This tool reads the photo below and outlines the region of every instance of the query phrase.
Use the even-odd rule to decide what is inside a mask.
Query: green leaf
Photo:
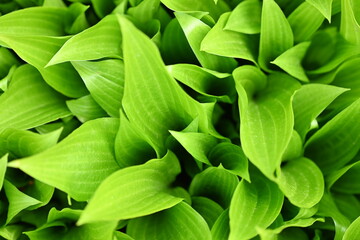
[[[347,61],[337,68],[335,72],[330,75],[332,79],[331,84],[334,85],[345,88],[349,88],[351,90],[344,93],[335,100],[328,108],[335,109],[343,109],[359,98],[360,94],[360,70],[358,67],[360,63],[360,58],[354,58],[348,61]]]
[[[174,239],[186,239],[211,240],[211,234],[206,222],[199,213],[198,213],[186,203],[182,202],[173,207],[152,215],[130,220],[127,229],[127,234],[134,238],[139,240],[146,239],[150,236],[155,239],[161,240]]]
[[[258,228],[266,228],[276,219],[280,212],[284,198],[282,193],[276,184],[258,174],[252,177],[252,182],[250,183],[244,180],[239,183],[232,198],[229,212],[230,220],[230,232],[229,239],[234,240],[249,239],[256,236]]]
[[[306,0],[308,3],[312,5],[321,12],[324,17],[330,22],[331,22],[331,16],[332,4],[333,0]]]
[[[12,78],[11,84],[6,92],[0,96],[0,129],[8,128],[29,129],[70,115],[65,103],[65,99],[49,87],[42,79],[41,75],[32,67],[28,65],[24,65],[16,69]]]
[[[343,0],[341,6],[341,21],[340,32],[345,39],[351,43],[356,44],[360,44],[360,13],[359,9],[360,5],[358,1],[354,0]]]
[[[343,236],[346,230],[350,224],[350,221],[340,212],[335,203],[330,193],[325,192],[321,201],[319,204],[319,210],[317,214],[318,215],[320,216],[331,217],[334,223],[335,227],[335,233],[334,240],[339,240],[343,239]]]
[[[71,65],[70,63],[65,63],[49,67],[45,67],[48,62],[69,37],[55,37],[43,36],[21,35],[0,35],[0,41],[4,42],[17,53],[20,58],[37,68],[47,83],[56,90],[69,97],[80,97],[84,95],[88,92],[79,75]],[[62,77],[66,74],[66,78]]]
[[[100,22],[78,34],[75,35],[67,41],[65,43],[56,53],[54,53],[51,59],[47,64],[48,66],[64,62],[70,61],[89,60],[93,60],[105,58],[119,58],[122,56],[121,41],[122,41],[121,34],[119,26],[117,19],[115,15],[109,15],[100,21]]]
[[[160,0],[143,0],[143,1],[139,3],[139,5],[132,7],[128,9],[127,14],[133,17],[140,23],[143,25],[155,18],[155,14],[158,12],[160,5]]]
[[[188,64],[177,64],[173,65],[167,66],[167,69],[172,76],[177,80],[182,83],[190,87],[194,90],[207,97],[216,99],[223,102],[230,103],[234,102],[234,83],[231,74],[221,73],[204,68],[202,68],[196,65]]]
[[[19,65],[19,63],[15,56],[7,48],[1,47],[0,48],[0,60],[2,64],[0,66],[0,78],[6,77],[11,69],[14,65]]]
[[[236,176],[221,168],[210,167],[195,176],[192,181],[189,188],[189,193],[193,196],[201,196],[206,197],[220,204],[224,208],[228,207],[232,198],[234,191],[239,181]]]
[[[293,34],[289,23],[280,8],[274,0],[264,0],[263,3],[261,21],[260,43],[259,52],[259,57],[258,61],[260,66],[264,69],[269,71],[272,67],[268,64],[284,52],[293,46]]]
[[[59,211],[53,207],[48,214],[47,223],[36,229],[32,231],[28,231],[24,233],[31,239],[40,240],[46,240],[50,236],[57,236],[56,239],[64,239],[75,240],[79,239],[100,240],[105,240],[113,238],[114,233],[117,223],[114,221],[103,222],[100,224],[88,224],[81,226],[75,226],[75,222],[79,217],[82,211],[68,208],[65,208]]]
[[[21,235],[25,228],[26,227],[22,224],[17,225],[13,224],[9,225],[0,227],[0,236],[6,239],[14,240],[19,239],[20,235]]]
[[[231,72],[235,68],[237,64],[234,59],[222,57],[207,53],[203,51],[202,42],[205,38],[207,34],[211,31],[211,28],[203,22],[197,18],[185,13],[177,12],[176,11],[175,15],[180,24],[191,47],[194,53],[202,66],[209,69],[221,72]]]
[[[360,131],[360,123],[358,120],[360,117],[360,99],[353,103],[329,121],[308,140],[305,146],[305,155],[314,161],[320,168],[325,175],[347,164],[358,152],[360,148],[360,135],[358,134]]]
[[[27,8],[16,11],[10,13],[0,17],[0,34],[34,35],[51,36],[62,36],[66,33],[64,31],[65,25],[65,21],[68,17],[67,9],[63,8],[45,7],[33,7],[31,8]]]
[[[92,96],[97,103],[111,116],[118,117],[124,90],[124,65],[123,61],[114,59],[105,59],[107,60],[95,61],[76,61],[72,62],[72,64],[78,72],[82,78],[86,86],[89,90]]]
[[[283,53],[273,61],[271,63],[276,65],[292,76],[304,82],[308,82],[309,80],[306,74],[304,69],[301,64],[302,61],[310,44],[310,42],[303,42],[289,49]]]
[[[217,19],[222,13],[227,12],[230,10],[228,6],[224,1],[219,1],[216,5],[213,0],[200,0],[195,2],[191,0],[184,0],[180,1],[176,0],[161,0],[162,3],[168,8],[174,11],[196,11],[209,12],[210,15],[215,19]]]
[[[120,118],[120,126],[115,142],[115,154],[118,165],[122,168],[126,167],[145,163],[148,160],[156,157],[156,154],[153,148],[146,141],[144,137],[141,133],[137,127],[130,123],[125,114],[121,113]]]
[[[57,130],[46,134],[41,135],[30,131],[20,130],[12,128],[8,128],[6,129],[0,130],[0,155],[7,153],[9,153],[14,156],[19,157],[27,157],[41,152],[53,146],[58,142],[62,129]]]
[[[294,79],[287,75],[279,73],[272,74],[267,77],[257,68],[249,66],[243,66],[236,69],[233,73],[239,98],[239,106],[241,123],[240,130],[240,135],[243,149],[249,160],[269,178],[273,178],[274,170],[280,166],[281,160],[292,135],[294,120],[292,109],[291,100],[295,90],[299,88],[298,82]],[[267,81],[267,86],[263,89],[264,85]]]
[[[247,60],[251,61],[256,64],[255,58],[257,57],[258,40],[258,36],[247,35],[245,34],[224,29],[227,21],[231,13],[224,13],[220,18],[216,24],[206,35],[201,42],[201,46],[200,50],[212,54],[220,56],[238,58]]]
[[[94,8],[95,13],[101,18],[103,18],[111,12],[116,6],[114,3],[114,1],[110,1],[96,0],[91,0],[92,5]]]
[[[217,203],[213,201],[208,198],[202,197],[192,197],[192,202],[191,206],[204,218],[208,225],[210,229],[211,229],[214,224],[223,211],[223,208]]]
[[[171,135],[192,155],[195,159],[206,164],[211,165],[209,161],[207,156],[212,148],[216,145],[217,145],[217,141],[218,142],[216,138],[210,135],[202,133],[190,132],[182,132],[170,131]]]
[[[81,122],[85,122],[94,119],[108,116],[104,110],[95,102],[91,95],[86,95],[86,96],[73,100],[68,100],[66,103],[69,109],[75,117],[76,116]]]
[[[347,89],[337,87],[329,85],[321,84],[308,84],[302,86],[294,95],[292,103],[293,107],[294,115],[294,128],[299,134],[303,140],[310,129],[311,125],[325,108],[336,98],[347,90]]]
[[[229,209],[227,209],[222,212],[222,213],[218,218],[214,224],[211,230],[211,232],[213,240],[227,240],[229,236],[230,232],[229,221]]]
[[[233,9],[227,22],[224,29],[234,31],[241,33],[250,34],[255,34],[260,33],[261,19],[261,11],[262,5],[259,0],[246,0],[248,1],[243,1],[238,4],[235,9]]]
[[[170,185],[175,179],[176,175],[180,173],[180,165],[175,155],[169,151],[164,158],[151,160],[142,165],[127,167],[116,172],[103,181],[86,207],[78,222],[79,225],[86,223],[101,221],[121,220],[144,216],[155,213],[168,208],[172,207],[182,201],[182,199],[171,195]]]
[[[29,175],[45,183],[55,187],[67,193],[73,198],[78,201],[84,201],[89,200],[95,190],[104,179],[119,168],[115,161],[113,152],[114,146],[113,144],[118,126],[118,119],[102,118],[87,122],[77,129],[61,142],[53,147],[39,154],[23,159],[10,162],[9,166],[19,168]]]
[[[134,27],[129,21],[124,18],[119,16],[120,23],[123,35],[124,60],[125,68],[125,87],[123,101],[123,108],[130,122],[141,131],[147,142],[155,149],[159,157],[165,153],[165,141],[169,134],[168,130],[173,130],[182,129],[197,116],[202,119],[200,122],[207,121],[205,114],[199,114],[200,109],[200,105],[188,96],[168,73],[157,49],[154,43],[146,36]]]
[[[360,238],[360,217],[359,217],[354,221],[353,221],[346,231],[343,237],[343,240],[355,240],[359,238]]]
[[[278,174],[277,182],[280,188],[292,204],[300,208],[310,208],[319,203],[323,195],[324,191],[324,179],[321,170],[317,167],[315,163],[308,159],[304,158],[299,158],[288,162],[285,166],[283,166]]]
[[[180,62],[187,63],[191,63],[198,64],[196,57],[190,46],[182,29],[177,19],[172,19],[166,27],[162,36],[162,39],[160,47],[162,57],[165,63],[169,64],[182,63]]]
[[[1,190],[2,189],[5,176],[5,175],[7,168],[8,159],[8,155],[3,155],[0,159],[0,192]]]
[[[332,71],[342,63],[352,57],[356,56],[360,54],[360,45],[354,45],[343,39],[337,31],[333,28],[329,28],[317,32],[312,39],[311,45],[310,46],[303,61],[303,66],[308,70],[308,74],[314,75],[326,73]]]
[[[217,144],[209,153],[208,156],[209,161],[215,166],[219,166],[220,165],[230,172],[241,177],[250,182],[250,178],[248,168],[248,161],[244,153],[240,147],[234,144],[226,142]]]
[[[355,220],[359,215],[360,217],[360,203],[356,196],[355,195],[347,194],[342,194],[336,193],[338,194],[333,194],[333,197],[336,204],[341,212],[351,221]]]
[[[303,154],[303,141],[297,131],[293,130],[293,132],[289,143],[282,157],[282,161],[286,161],[298,158],[302,156]]]
[[[337,181],[333,184],[332,189],[338,192],[352,194],[359,194],[360,192],[360,183],[359,179],[360,169],[360,162],[357,162],[351,166]]]
[[[299,43],[304,41],[308,41],[321,25],[324,20],[324,16],[312,5],[307,2],[304,2],[296,8],[288,17],[288,21],[290,25],[294,35],[294,42]]]
[[[23,193],[19,190],[16,187],[6,180],[4,182],[4,187],[7,198],[9,202],[9,207],[7,216],[6,223],[8,223],[19,213],[23,210],[40,203],[41,202]]]

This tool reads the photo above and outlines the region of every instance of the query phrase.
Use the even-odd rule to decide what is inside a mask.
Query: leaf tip
[[[14,160],[16,161],[12,161],[7,164],[8,167],[16,168],[20,168],[20,161],[18,160]]]

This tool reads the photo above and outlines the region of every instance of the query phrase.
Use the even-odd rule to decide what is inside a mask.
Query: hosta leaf
[[[207,156],[211,149],[216,145],[217,145],[217,139],[214,137],[210,135],[202,133],[188,132],[182,132],[170,131],[171,134],[195,159],[209,165],[211,165],[209,161]]]
[[[0,129],[9,128],[28,129],[50,122],[69,115],[70,113],[66,107],[65,100],[62,96],[51,89],[42,79],[41,75],[32,67],[28,65],[24,65],[16,69],[12,78],[12,81],[7,91],[0,96]]]
[[[279,227],[272,229],[260,230],[260,233],[261,239],[278,239],[282,240],[289,239],[285,237],[288,233],[289,234],[286,230],[295,229],[295,227],[301,227],[303,228],[308,227],[312,225],[316,222],[319,221],[323,222],[325,220],[321,218],[307,218],[305,219],[296,219],[285,222],[284,223],[284,224]],[[296,238],[298,240],[302,240],[302,239],[306,240],[308,239],[307,235],[303,232],[298,233],[295,231],[296,232],[292,232],[291,231],[292,235],[287,235],[292,238]]]
[[[95,120],[88,121],[72,133],[65,139],[55,146],[39,154],[20,160],[12,161],[9,166],[19,168],[29,175],[45,183],[55,187],[67,193],[73,198],[78,201],[85,201],[89,199],[95,190],[104,179],[119,168],[115,161],[113,152],[114,146],[113,144],[118,127],[118,119],[103,118]]]
[[[130,221],[127,228],[127,234],[134,238],[139,240],[146,239],[150,236],[155,239],[162,240],[166,240],[171,238],[176,239],[187,239],[210,240],[211,236],[210,230],[205,221],[196,211],[187,204],[182,202],[173,207],[152,215],[139,218]]]
[[[110,15],[105,18],[95,25],[74,36],[67,41],[56,53],[47,64],[52,65],[64,62],[70,61],[89,60],[93,60],[100,59],[108,57],[118,58],[122,56],[121,43],[121,34],[117,20],[115,15]]]
[[[167,69],[172,76],[180,82],[190,87],[194,90],[205,96],[216,99],[219,101],[230,103],[233,101],[235,92],[233,79],[231,78],[231,74],[221,73],[203,68],[196,65],[188,64],[177,64],[173,65],[167,66]]]
[[[19,239],[20,236],[26,227],[22,224],[17,225],[13,224],[9,225],[8,225],[0,227],[0,236],[6,239],[15,240],[15,239]]]
[[[196,11],[209,12],[212,17],[217,19],[222,13],[227,12],[230,10],[226,3],[223,1],[219,1],[216,5],[213,0],[200,0],[195,2],[191,0],[176,1],[170,0],[161,0],[162,3],[168,8],[175,11]]]
[[[219,204],[213,201],[208,198],[202,197],[192,197],[192,202],[191,206],[204,218],[208,225],[210,229],[211,229],[213,225],[224,210],[223,209]]]
[[[103,222],[100,224],[88,224],[81,226],[75,226],[75,222],[79,217],[82,211],[73,209],[65,208],[59,211],[54,208],[51,208],[47,218],[47,222],[39,228],[35,230],[31,231],[27,231],[25,234],[31,239],[42,240],[46,240],[50,236],[56,236],[56,239],[64,239],[75,240],[80,239],[99,240],[103,240],[112,239],[117,223],[114,221]]]
[[[19,63],[15,56],[11,53],[11,51],[6,48],[2,47],[0,47],[0,60],[2,64],[0,66],[0,78],[2,78],[6,76],[9,72],[12,66],[15,65],[19,65]]]
[[[91,96],[92,95],[87,95],[85,96],[74,100],[70,100],[66,102],[67,105],[72,114],[78,118],[81,122],[85,122],[94,119],[108,116],[104,110],[97,104]]]
[[[359,179],[360,173],[360,165],[358,161],[357,163],[352,165],[337,181],[333,184],[332,189],[339,192],[351,194],[359,194],[360,192],[360,183]]]
[[[63,8],[43,7],[34,7],[32,8],[28,8],[15,11],[0,17],[0,33],[3,34],[33,35],[54,36],[62,36],[66,33],[64,32],[65,24],[65,20],[68,16],[67,9]]]
[[[337,193],[339,194],[333,194],[333,197],[336,204],[341,212],[351,221],[355,220],[359,215],[360,217],[360,203],[356,196],[351,194],[341,194]]]
[[[202,66],[209,69],[214,70],[221,72],[230,72],[235,68],[237,64],[234,59],[222,57],[211,54],[204,52],[201,46],[202,42],[206,35],[210,32],[211,28],[203,22],[195,17],[185,13],[177,12],[176,11],[175,15],[180,24],[191,47],[194,53]]]
[[[101,18],[104,18],[107,14],[111,13],[111,12],[116,6],[114,2],[116,1],[109,1],[95,0],[91,0],[92,5],[94,8],[95,13]]]
[[[310,46],[303,61],[303,66],[307,69],[309,74],[320,74],[329,72],[333,70],[342,63],[346,60],[354,56],[359,55],[360,51],[359,45],[354,45],[345,40],[336,32],[334,28],[329,28],[322,31],[318,31],[313,38]]]
[[[211,232],[213,240],[227,240],[229,236],[230,232],[229,221],[229,209],[227,209],[222,212],[222,213],[218,218],[214,224],[211,230]]]
[[[12,184],[6,180],[4,182],[4,187],[7,198],[9,201],[9,206],[6,223],[9,223],[18,213],[27,208],[31,206],[36,205],[40,203],[41,202],[36,199],[31,197],[23,193]]]
[[[343,236],[346,230],[350,224],[350,221],[340,212],[335,203],[330,193],[325,192],[321,201],[319,204],[319,210],[317,214],[317,215],[327,217],[331,217],[333,222],[334,222],[335,228],[335,233],[334,240],[339,240],[343,239]]]
[[[332,171],[337,169],[347,164],[358,152],[360,148],[360,135],[358,134],[360,131],[360,123],[358,120],[360,117],[360,99],[353,103],[329,121],[308,140],[305,147],[305,156],[306,156],[315,161],[325,175]]]
[[[237,185],[239,181],[236,176],[221,168],[210,167],[195,176],[192,181],[189,188],[189,193],[193,196],[202,196],[207,197],[212,200],[220,204],[223,208],[227,208],[229,206],[232,196]]]
[[[337,98],[328,108],[335,109],[342,109],[349,105],[358,99],[360,95],[360,70],[358,67],[360,63],[360,58],[354,58],[348,61],[347,61],[338,68],[336,70],[333,74],[328,75],[332,75],[333,79],[332,79],[330,84],[335,85],[341,87],[348,88],[351,90],[346,92]]]
[[[216,24],[207,34],[204,38],[201,43],[201,50],[212,54],[221,56],[238,58],[248,60],[253,62],[256,64],[255,58],[257,57],[258,36],[253,36],[224,29],[226,21],[229,17],[230,13],[224,13],[220,18]]]
[[[191,48],[181,27],[177,19],[172,19],[166,27],[162,36],[162,42],[160,46],[161,54],[165,62],[169,64],[173,64],[182,62],[191,63],[198,63],[195,55]]]
[[[312,5],[321,12],[324,17],[330,22],[331,22],[331,16],[332,4],[333,0],[306,0],[308,3]]]
[[[111,116],[118,117],[124,90],[124,65],[123,61],[114,59],[105,59],[107,60],[93,61],[76,61],[72,62],[72,64],[78,72],[82,78],[86,86],[89,90],[92,96],[97,103]]]
[[[257,235],[257,228],[266,228],[276,219],[280,212],[284,198],[282,193],[276,184],[263,177],[262,178],[259,174],[253,177],[251,184],[244,180],[239,183],[232,198],[229,212],[230,220],[230,234],[229,239],[234,240],[249,239]]]
[[[272,63],[278,66],[286,72],[292,76],[302,81],[307,82],[309,81],[308,77],[307,77],[304,69],[301,64],[302,60],[305,55],[307,50],[310,45],[310,42],[303,42],[289,49],[283,53],[273,61],[270,63]]]
[[[299,158],[288,162],[285,166],[283,166],[278,174],[277,182],[280,188],[292,204],[300,208],[311,208],[321,200],[324,190],[324,179],[322,175],[321,170],[317,167],[315,163],[308,159],[304,158]]]
[[[0,192],[1,190],[2,189],[5,176],[5,174],[7,169],[8,155],[5,155],[0,158]]]
[[[134,240],[133,238],[126,234],[118,231],[115,231],[114,234],[114,240]]]
[[[360,5],[359,1],[353,0],[344,0],[342,1],[341,12],[341,22],[340,31],[344,38],[348,41],[354,44],[360,44],[360,13],[359,9]]]
[[[360,238],[360,217],[359,217],[354,221],[353,221],[346,231],[343,237],[343,240],[355,240],[359,238]]]
[[[294,41],[297,43],[310,40],[311,37],[321,25],[324,20],[324,16],[312,5],[307,2],[304,2],[300,5],[289,15],[288,20],[294,35]]]
[[[79,3],[73,3],[68,7],[70,17],[67,18],[67,25],[65,29],[67,34],[76,34],[88,28],[89,24],[87,20],[85,12],[89,9],[90,6],[87,6],[83,4]]]
[[[279,73],[272,74],[266,78],[257,68],[244,66],[236,69],[233,73],[239,97],[239,104],[241,124],[240,129],[240,135],[243,149],[246,155],[252,163],[262,171],[267,177],[272,178],[274,170],[281,165],[281,159],[291,138],[294,120],[291,103],[291,99],[295,91],[299,86],[296,80],[287,75]],[[265,89],[261,90],[264,81],[268,81]]]
[[[154,15],[158,12],[160,4],[160,0],[143,0],[140,4],[135,7],[129,8],[127,14],[128,14],[133,17],[138,21],[144,25],[146,24],[144,23],[151,21],[154,17]]]
[[[49,67],[45,67],[49,60],[68,38],[69,37],[59,37],[37,36],[29,36],[7,35],[0,35],[0,40],[6,43],[11,48],[25,61],[37,68],[47,83],[56,90],[69,97],[80,97],[86,94],[87,90],[79,75],[71,65],[70,63],[65,63]]]
[[[261,11],[262,5],[259,0],[248,0],[242,2],[232,11],[224,29],[234,31],[241,33],[250,34],[255,34],[260,33],[261,19]]]
[[[148,160],[156,157],[156,154],[154,150],[146,141],[142,135],[137,128],[137,127],[130,123],[128,119],[126,118],[125,114],[121,113],[120,120],[120,125],[118,133],[116,137],[115,144],[115,154],[117,162],[121,168],[145,163]]]
[[[282,157],[282,161],[285,161],[290,160],[301,157],[303,154],[303,141],[298,133],[294,130],[291,137],[290,141]]]
[[[134,27],[129,21],[124,18],[119,16],[120,23],[123,35],[124,60],[125,68],[125,87],[123,101],[123,108],[130,122],[137,128],[138,128],[146,139],[154,148],[161,157],[165,152],[164,146],[166,137],[170,136],[168,130],[175,130],[184,128],[192,120],[191,116],[199,115],[199,118],[207,118],[203,114],[199,114],[199,105],[188,96],[168,73],[157,49],[154,43],[146,36]]]
[[[243,178],[250,182],[250,178],[248,170],[248,161],[245,155],[240,147],[234,144],[226,142],[218,144],[209,152],[208,157],[209,161],[215,166],[220,165],[230,172]]]
[[[170,185],[175,179],[176,175],[180,173],[180,166],[175,154],[169,151],[164,158],[151,160],[142,165],[127,167],[116,172],[103,181],[85,209],[78,222],[79,225],[86,223],[101,221],[120,220],[139,217],[149,215],[171,207],[183,200],[170,194]],[[111,201],[107,200],[114,199]]]
[[[272,68],[269,63],[288,49],[293,46],[293,34],[289,23],[280,8],[274,0],[264,0],[263,2],[261,22],[260,44],[259,51],[259,65],[264,69],[268,71]]]
[[[330,103],[338,96],[346,91],[346,89],[324,84],[308,84],[302,86],[294,95],[293,101],[294,121],[294,128],[299,134],[304,141],[307,132],[310,130],[311,124]]]
[[[41,152],[55,145],[59,139],[62,129],[59,129],[50,133],[41,135],[30,131],[21,130],[10,128],[0,130],[0,155],[6,153],[10,153],[14,156],[21,157],[25,157],[33,155]]]

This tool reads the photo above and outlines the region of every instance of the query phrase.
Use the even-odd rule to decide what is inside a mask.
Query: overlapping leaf
[[[174,206],[183,200],[170,194],[170,185],[175,179],[176,175],[180,173],[180,165],[174,153],[168,152],[164,158],[151,160],[142,165],[125,168],[116,172],[103,181],[97,190],[82,214],[79,220],[78,224],[102,221],[120,220],[139,217],[149,215]]]
[[[360,122],[358,120],[360,116],[360,99],[359,99],[346,108],[331,120],[311,137],[306,144],[305,152],[305,156],[307,156],[314,161],[321,169],[324,174],[326,174],[343,166],[349,162],[358,153],[360,146],[360,135],[358,134],[360,126]],[[340,141],[337,139],[343,139]]]
[[[175,239],[189,239],[210,240],[211,236],[210,231],[204,219],[193,209],[187,204],[182,202],[171,208],[155,214],[148,216],[136,219],[130,221],[128,226],[127,233],[135,239],[140,239],[138,240],[146,239],[150,236],[156,239],[165,240],[171,236]]]
[[[118,126],[118,119],[111,119],[104,118],[86,122],[65,139],[55,146],[41,153],[24,159],[13,161],[8,165],[19,168],[26,173],[35,178],[41,181],[64,191],[76,200],[81,201],[89,200],[95,190],[104,179],[119,168],[114,159],[114,141]]]
[[[267,228],[276,218],[280,212],[284,198],[282,193],[276,184],[260,176],[252,177],[252,182],[248,183],[247,181],[243,180],[238,184],[231,202],[229,213],[230,219],[230,232],[229,239],[239,240],[242,239],[249,239],[256,236],[258,228]]]
[[[280,188],[284,193],[291,203],[300,208],[311,208],[321,200],[324,190],[324,179],[322,175],[321,170],[317,167],[315,163],[308,159],[304,158],[299,158],[288,162],[285,166],[281,168],[277,181]]]
[[[261,67],[266,70],[270,70],[271,66],[268,64],[273,60],[287,50],[293,46],[293,34],[289,23],[280,8],[274,0],[264,0],[263,3],[261,19],[261,31],[260,38],[259,57],[258,62]]]
[[[25,65],[18,68],[15,72],[8,90],[0,96],[0,129],[11,128],[24,129],[28,129],[68,116],[70,113],[66,106],[64,98],[49,87],[43,80],[40,74],[32,67],[28,65]]]
[[[272,74],[268,78],[261,72],[257,68],[249,66],[244,66],[236,69],[233,73],[239,97],[239,106],[241,122],[240,135],[242,143],[242,147],[249,160],[263,172],[267,177],[272,178],[274,170],[280,166],[282,156],[291,138],[294,119],[292,111],[291,100],[293,94],[299,86],[297,82],[289,76],[278,73]]]

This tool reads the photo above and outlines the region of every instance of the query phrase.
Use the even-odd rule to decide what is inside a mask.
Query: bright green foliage
[[[140,239],[177,240],[290,240],[343,240],[358,240],[360,236],[360,22],[360,0],[7,0],[0,2],[0,240],[136,240]]]

